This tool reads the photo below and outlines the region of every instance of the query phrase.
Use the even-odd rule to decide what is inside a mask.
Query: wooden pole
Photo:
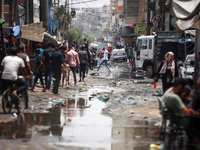
[[[63,46],[64,36],[65,38],[65,34],[66,24],[65,26],[66,22],[66,12],[67,4],[67,0],[65,0],[65,9],[63,21],[64,21],[63,30],[63,37],[61,42]]]

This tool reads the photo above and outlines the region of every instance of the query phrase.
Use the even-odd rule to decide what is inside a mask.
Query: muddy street
[[[130,149],[139,150],[148,150],[151,143],[159,143],[158,137],[159,129],[157,125],[161,119],[159,112],[157,97],[162,90],[159,82],[157,89],[153,89],[152,79],[142,78],[136,78],[136,76],[130,72],[131,69],[127,63],[117,63],[115,64],[110,64],[111,68],[111,73],[108,72],[104,65],[101,67],[100,71],[93,70],[89,70],[88,74],[85,80],[87,82],[78,82],[77,86],[74,87],[72,74],[70,77],[70,85],[68,90],[66,87],[60,87],[58,95],[53,95],[51,91],[41,92],[42,88],[38,85],[34,92],[29,91],[29,109],[25,110],[25,112],[20,114],[15,114],[15,110],[13,109],[12,114],[3,114],[2,108],[0,109],[1,113],[0,118],[1,123],[0,126],[0,149],[11,150],[15,149],[18,150],[62,150],[66,149],[73,150],[91,149],[106,150],[126,150]]]

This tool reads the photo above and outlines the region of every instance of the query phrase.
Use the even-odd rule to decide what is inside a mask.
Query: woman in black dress
[[[172,52],[167,52],[165,56],[165,60],[162,61],[159,67],[154,81],[157,82],[158,82],[158,80],[161,74],[162,76],[162,80],[163,94],[168,88],[172,87],[173,83],[176,77],[177,79],[178,75],[178,70],[176,61],[174,59],[174,53]]]

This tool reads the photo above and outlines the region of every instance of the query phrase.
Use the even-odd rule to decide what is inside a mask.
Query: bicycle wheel
[[[12,94],[10,90],[11,89],[8,89],[3,92],[2,101],[2,107],[5,114],[10,113],[11,113],[12,105]]]
[[[22,92],[19,96],[20,98],[17,103],[16,108],[18,112],[18,113],[23,112],[24,112],[25,106],[25,101],[26,99],[25,92]]]

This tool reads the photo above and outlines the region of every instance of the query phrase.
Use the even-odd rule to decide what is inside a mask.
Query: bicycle
[[[14,84],[10,86],[3,92],[2,99],[2,107],[5,114],[11,113],[11,111],[13,107],[14,104],[15,106],[16,110],[17,108],[18,113],[23,112],[25,108],[25,91],[24,91],[20,94],[17,96],[14,95],[13,92],[16,88],[16,84],[15,86]]]

